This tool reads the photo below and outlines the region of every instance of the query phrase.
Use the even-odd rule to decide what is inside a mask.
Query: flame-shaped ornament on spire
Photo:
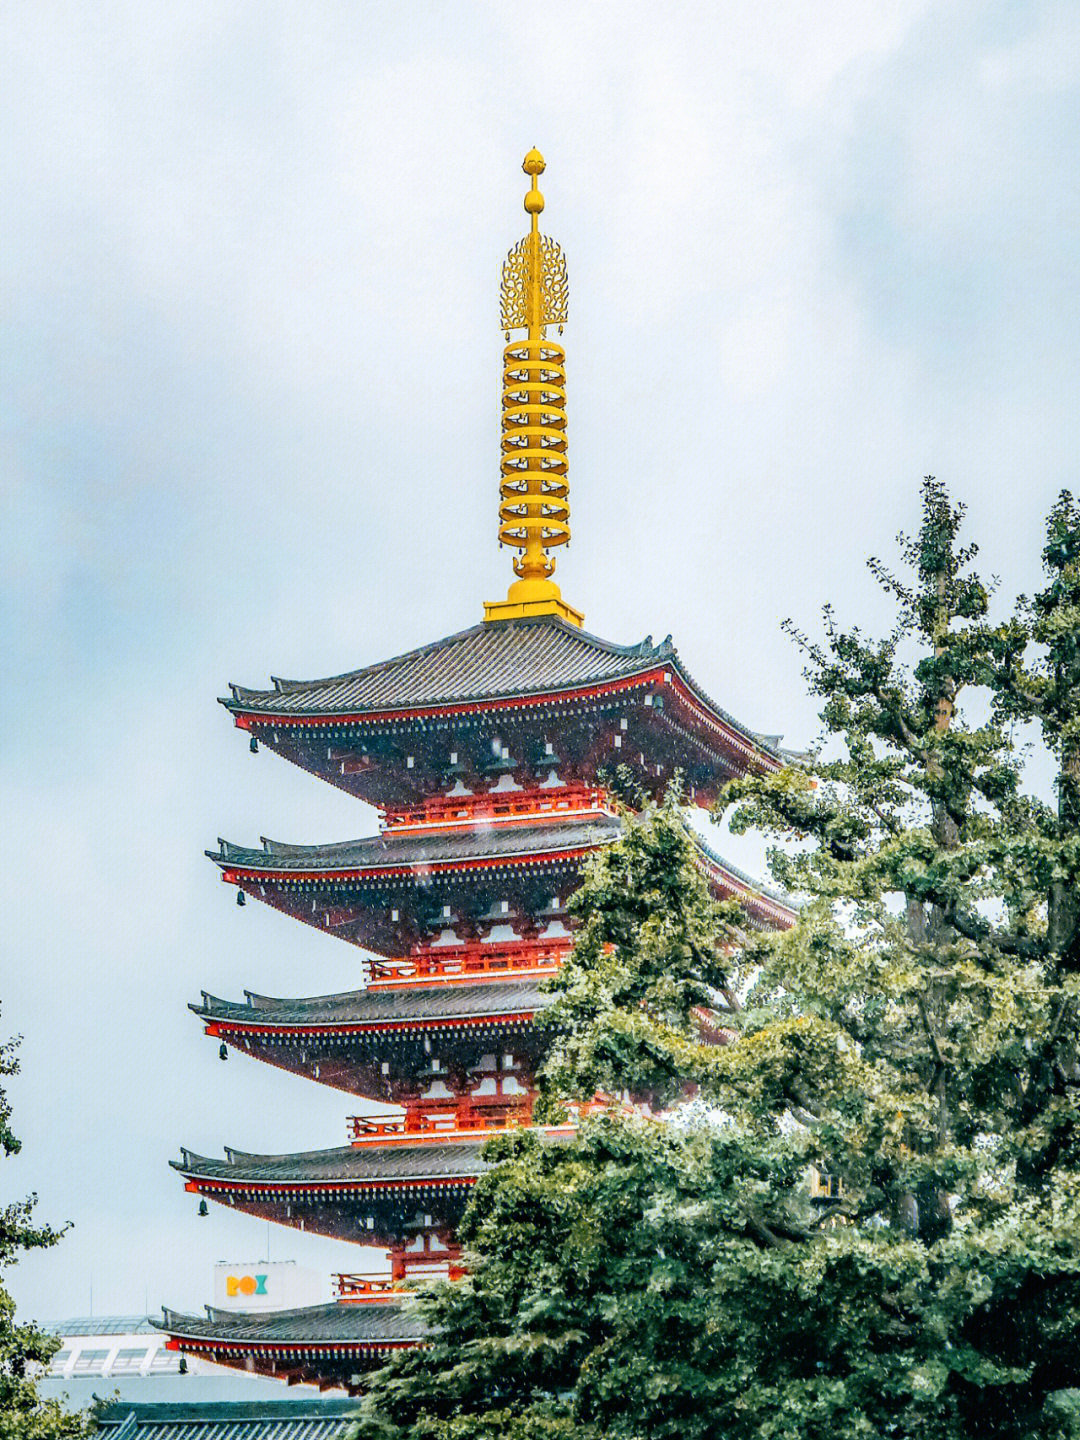
[[[499,540],[517,551],[513,564],[516,577],[504,602],[485,602],[485,621],[553,615],[580,626],[584,616],[564,601],[552,577],[556,562],[549,552],[569,541],[565,350],[546,332],[556,325],[560,335],[567,318],[568,285],[565,259],[558,244],[538,231],[538,217],[545,205],[537,182],[546,165],[535,148],[525,158],[523,169],[532,179],[523,204],[531,219],[531,230],[509,254],[502,269],[501,320],[506,339],[503,362],[502,423]],[[514,330],[526,331],[524,338],[511,339]]]

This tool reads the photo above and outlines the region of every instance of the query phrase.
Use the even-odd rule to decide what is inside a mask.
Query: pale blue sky
[[[564,592],[596,632],[623,643],[670,632],[703,686],[747,723],[806,742],[816,727],[781,617],[809,624],[828,598],[846,615],[884,616],[861,560],[914,521],[918,478],[934,470],[967,499],[986,565],[1011,593],[1035,584],[1041,519],[1059,488],[1077,483],[1079,9],[1072,3],[547,3],[38,3],[7,9],[1,79],[4,457],[2,761],[4,929],[1,1030],[24,1032],[24,1077],[12,1088],[25,1153],[0,1173],[4,1198],[36,1187],[42,1216],[76,1223],[62,1247],[12,1274],[19,1303],[44,1318],[98,1311],[204,1303],[213,1259],[261,1256],[266,1227],[218,1208],[204,1221],[166,1162],[179,1148],[281,1150],[343,1144],[348,1098],[238,1058],[223,1066],[184,1005],[204,986],[222,995],[326,993],[358,982],[358,953],[254,904],[238,911],[200,852],[217,837],[334,841],[369,830],[371,813],[266,754],[253,758],[214,701],[228,682],[330,673],[384,657],[473,623],[509,578],[495,539],[499,362],[497,267],[523,229],[521,157],[535,143],[547,157],[545,228],[563,243],[570,266],[569,382],[573,544],[559,562]],[[272,1250],[329,1269],[362,1267],[359,1252],[276,1230]]]

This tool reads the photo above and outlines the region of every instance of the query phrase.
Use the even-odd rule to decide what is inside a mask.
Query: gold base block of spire
[[[484,622],[491,622],[551,615],[556,615],[568,622],[580,627],[584,620],[584,613],[575,609],[562,599],[553,599],[515,602],[508,600],[496,602],[484,602]]]
[[[579,627],[583,625],[584,615],[562,599],[559,587],[555,582],[547,578],[533,576],[519,579],[510,586],[505,601],[484,603],[484,621],[494,621],[527,618],[554,614]]]

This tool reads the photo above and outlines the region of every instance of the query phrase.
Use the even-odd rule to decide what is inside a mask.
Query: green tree
[[[34,1195],[0,1208],[0,1440],[60,1440],[87,1435],[90,1423],[86,1415],[66,1413],[55,1400],[43,1400],[38,1392],[35,1377],[59,1347],[59,1338],[43,1333],[34,1324],[17,1322],[14,1302],[2,1283],[4,1271],[16,1262],[22,1251],[55,1245],[64,1232],[33,1223]],[[19,1152],[22,1144],[11,1129],[11,1107],[5,1090],[0,1084],[0,1155],[8,1160]],[[17,1039],[0,1043],[0,1081],[18,1073]]]
[[[1080,1436],[1072,1389],[1080,1379],[1080,511],[1068,494],[1051,511],[1044,554],[1047,586],[1001,624],[988,619],[989,596],[958,537],[963,515],[932,478],[924,484],[919,533],[902,543],[904,575],[870,564],[896,604],[896,626],[881,641],[840,626],[828,609],[820,643],[795,632],[823,707],[824,744],[815,763],[729,785],[723,803],[736,829],[761,828],[786,842],[772,853],[774,875],[805,899],[795,926],[780,935],[758,935],[709,899],[674,799],[628,822],[626,838],[595,859],[575,903],[582,928],[550,1016],[555,1038],[546,1078],[548,1108],[598,1090],[660,1106],[694,1095],[663,1119],[615,1111],[587,1121],[572,1143],[546,1143],[534,1135],[501,1136],[491,1150],[503,1162],[481,1179],[465,1225],[473,1276],[426,1299],[432,1344],[387,1366],[365,1406],[361,1434],[415,1440],[576,1436],[816,1440],[889,1436],[939,1440]],[[1055,770],[1052,803],[1026,790],[1016,731],[1039,736]],[[702,1008],[719,1012],[733,1042],[702,1044]],[[814,1175],[829,1177],[830,1199],[815,1192]]]

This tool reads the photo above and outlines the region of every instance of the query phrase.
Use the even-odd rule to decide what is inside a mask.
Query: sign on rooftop
[[[322,1278],[317,1272],[299,1267],[294,1261],[262,1262],[220,1262],[214,1266],[214,1308],[254,1311],[289,1309],[322,1303],[326,1298]]]

